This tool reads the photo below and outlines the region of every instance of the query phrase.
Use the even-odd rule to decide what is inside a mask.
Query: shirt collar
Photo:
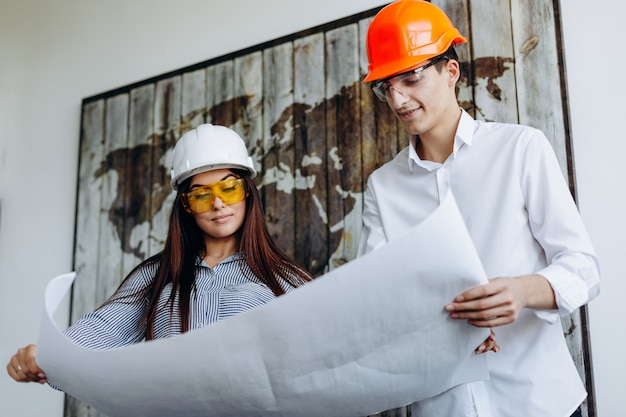
[[[237,252],[235,252],[235,253],[226,258],[222,260],[219,264],[237,261],[241,258],[243,259],[244,258],[243,253]],[[208,264],[206,264],[201,256],[197,256],[196,259],[196,265],[199,266],[204,266],[208,267]]]
[[[453,150],[453,158],[455,157],[459,149],[465,144],[471,146],[473,137],[475,120],[463,109],[461,107],[461,116],[457,128],[454,141]],[[411,173],[416,165],[431,171],[441,166],[442,164],[436,162],[420,159],[415,148],[417,136],[413,135],[410,139],[408,163],[409,170]]]

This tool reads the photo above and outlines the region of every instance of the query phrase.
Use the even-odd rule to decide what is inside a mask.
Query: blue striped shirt
[[[190,306],[190,330],[201,328],[216,321],[235,316],[271,301],[275,296],[270,288],[253,275],[244,261],[243,264],[246,274],[242,273],[238,260],[240,255],[234,254],[220,262],[212,268],[199,259],[196,268],[196,281],[191,293]],[[65,335],[79,345],[91,349],[108,349],[140,342],[146,337],[146,327],[142,321],[148,304],[147,298],[140,302],[133,302],[132,298],[114,301],[93,312],[86,314],[67,329]],[[180,334],[181,320],[178,310],[178,296],[176,296],[172,313],[168,301],[172,287],[170,282],[164,289],[160,297],[155,321],[154,338],[159,339]],[[157,263],[142,264],[116,293],[121,296],[133,294],[149,285],[156,274]],[[281,281],[286,292],[292,289],[290,285]]]

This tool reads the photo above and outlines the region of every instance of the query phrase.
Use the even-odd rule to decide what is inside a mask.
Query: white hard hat
[[[233,130],[223,126],[208,124],[203,124],[187,132],[176,143],[173,153],[173,167],[171,171],[171,186],[176,191],[180,183],[198,173],[223,168],[234,168],[247,170],[253,179],[257,173],[254,167],[252,159],[249,155],[243,139]]]

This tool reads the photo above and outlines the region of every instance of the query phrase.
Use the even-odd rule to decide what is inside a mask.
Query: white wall
[[[0,362],[5,365],[16,348],[36,341],[45,284],[53,276],[70,270],[72,262],[80,109],[81,99],[365,10],[384,4],[381,0],[317,1],[266,0],[262,1],[232,0],[226,2],[191,0],[113,0],[94,2],[71,0],[48,2],[25,0],[0,0]],[[619,99],[623,97],[623,55],[615,56],[619,48],[617,28],[621,23],[610,1],[562,0],[562,7],[580,209],[604,264],[604,286],[602,294],[590,307],[599,417],[614,417],[621,411],[620,376],[626,374],[626,361],[623,357],[624,333],[617,307],[626,284],[620,277],[620,263],[625,257],[626,226],[620,214],[626,212],[624,177],[615,175],[612,170],[619,169],[618,156],[625,151],[624,134],[616,129]],[[0,416],[62,416],[62,395],[44,386],[14,383],[4,372],[0,372]]]
[[[623,74],[626,61],[620,44],[623,22],[618,16],[617,10],[621,3],[611,0],[561,0],[571,118],[579,208],[602,261],[602,288],[600,296],[589,305],[590,327],[598,413],[599,417],[625,416],[623,379],[626,374],[626,324],[623,313],[623,296],[626,292],[625,266],[626,254],[626,176],[621,172],[626,143],[626,134],[622,127],[624,121],[623,102],[626,91]]]

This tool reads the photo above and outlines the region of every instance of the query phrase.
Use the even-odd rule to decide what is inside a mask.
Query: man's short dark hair
[[[447,57],[447,59],[446,60],[442,60],[434,64],[435,69],[436,68],[438,72],[441,72],[445,64],[448,60],[453,59],[457,61],[459,60],[458,56],[454,48],[454,46],[450,46],[446,51],[438,56],[439,57]]]

